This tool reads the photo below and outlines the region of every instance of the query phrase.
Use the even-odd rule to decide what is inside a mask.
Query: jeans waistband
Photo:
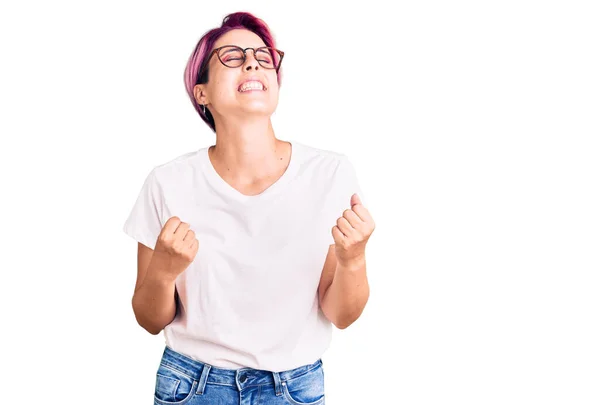
[[[322,360],[319,359],[313,363],[289,370],[277,372],[250,368],[230,369],[219,368],[196,360],[165,346],[162,358],[161,363],[191,377],[199,382],[197,389],[199,393],[202,393],[207,382],[224,385],[229,385],[237,387],[240,391],[246,387],[267,384],[274,384],[277,395],[280,395],[282,390],[281,383],[292,379],[302,375],[322,365]]]

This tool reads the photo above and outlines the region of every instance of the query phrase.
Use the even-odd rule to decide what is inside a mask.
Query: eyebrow
[[[231,49],[229,50],[228,50],[224,53],[228,53],[237,51],[237,49]]]

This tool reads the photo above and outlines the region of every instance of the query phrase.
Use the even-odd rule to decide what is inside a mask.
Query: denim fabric
[[[285,371],[277,372],[244,368],[238,370],[219,368],[197,361],[166,346],[157,372],[154,399],[154,405],[204,405],[208,404],[215,405],[321,405],[325,404],[323,367],[321,358],[312,364]]]

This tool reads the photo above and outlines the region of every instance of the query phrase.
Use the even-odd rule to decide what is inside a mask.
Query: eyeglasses
[[[246,51],[250,49],[253,50],[254,56],[257,61],[263,68],[270,69],[275,69],[276,73],[278,73],[284,54],[284,52],[272,47],[246,48],[244,49],[238,46],[232,45],[226,45],[215,49],[211,52],[202,68],[198,74],[196,84],[199,84],[201,78],[213,55],[216,54],[220,62],[225,66],[231,68],[236,68],[242,66],[246,61]]]

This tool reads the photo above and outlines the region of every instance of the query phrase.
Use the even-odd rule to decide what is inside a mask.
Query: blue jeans
[[[166,346],[157,372],[154,399],[154,405],[203,405],[208,404],[219,405],[325,405],[323,365],[321,358],[312,364],[285,371],[277,372],[245,368],[239,370],[219,368],[192,359]]]

